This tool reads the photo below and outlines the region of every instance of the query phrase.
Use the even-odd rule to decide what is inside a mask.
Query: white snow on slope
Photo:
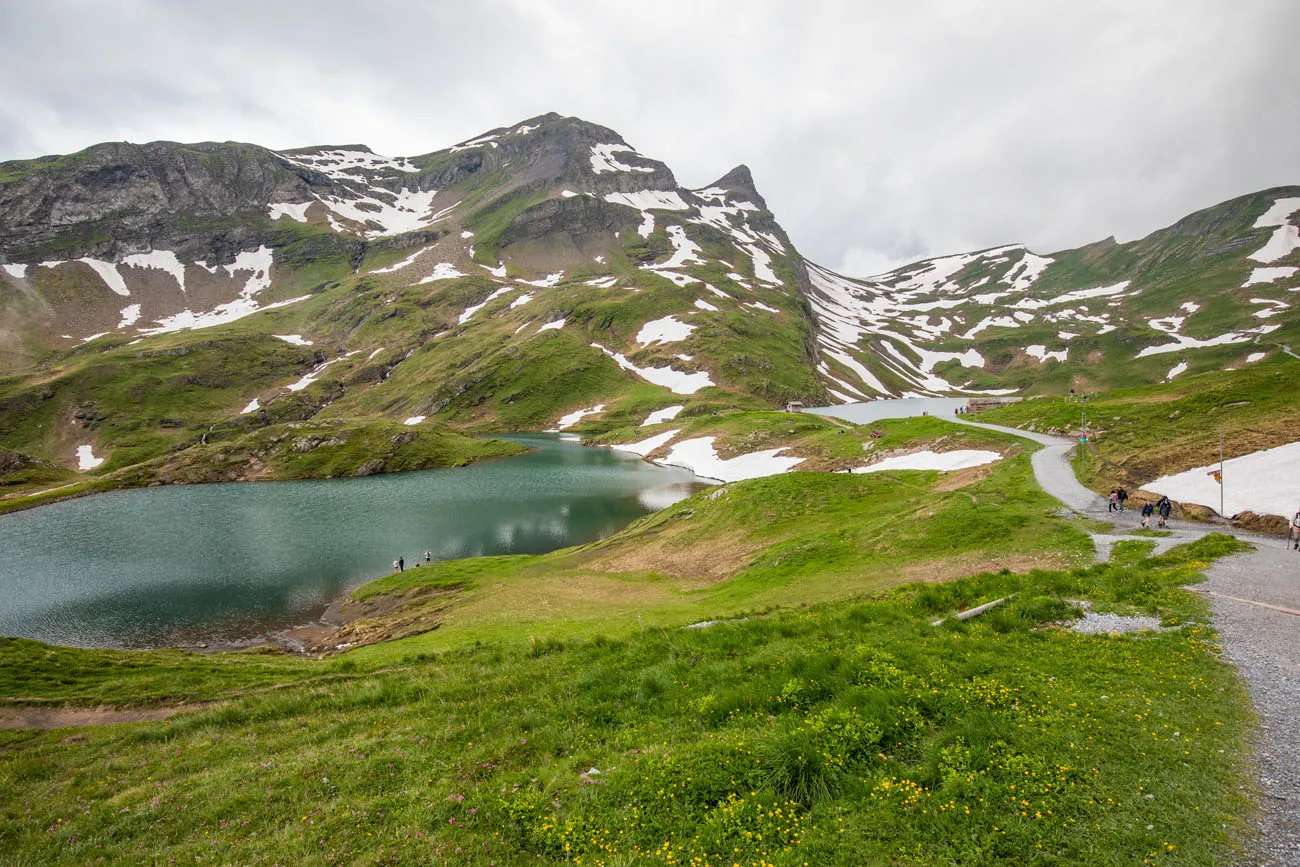
[[[693,325],[679,321],[672,315],[651,321],[644,324],[636,336],[636,341],[643,346],[659,343],[677,342],[688,338],[694,329]]]
[[[630,193],[616,192],[607,194],[603,197],[607,202],[624,205],[640,211],[644,211],[652,209],[667,210],[688,210],[691,206],[686,203],[675,190],[645,190]]]
[[[1000,282],[1011,285],[1014,290],[1024,291],[1030,287],[1054,260],[1049,257],[1038,256],[1026,250],[1022,259],[1018,262],[1001,278]]]
[[[297,392],[306,388],[312,383],[318,380],[320,376],[326,368],[340,359],[333,359],[321,363],[315,367],[299,380],[296,382],[287,386],[287,389],[292,392]]]
[[[1165,378],[1166,383],[1167,382],[1171,381],[1176,377],[1188,369],[1188,363],[1185,361],[1181,361],[1168,372]]]
[[[1300,210],[1300,196],[1276,199],[1272,206],[1252,224],[1254,228],[1277,227],[1264,246],[1247,257],[1263,263],[1274,262],[1300,247],[1300,229],[1288,222],[1289,218]]]
[[[256,398],[254,398],[244,407],[240,414],[249,414],[255,412],[261,408],[260,401]]]
[[[896,470],[927,470],[950,471],[988,464],[1001,459],[1001,453],[985,450],[958,450],[940,453],[927,450],[910,454],[886,458],[870,465],[853,469],[852,473],[869,473]]]
[[[273,264],[273,250],[263,245],[256,250],[240,252],[232,264],[221,266],[232,277],[241,272],[249,272],[249,276],[236,299],[218,306],[207,312],[197,313],[188,309],[155,322],[155,327],[140,330],[141,334],[150,335],[205,328],[232,322],[262,310],[276,309],[305,300],[309,295],[260,306],[255,296],[271,285],[270,270]]]
[[[963,339],[971,339],[981,331],[991,327],[998,327],[1015,328],[1020,327],[1020,323],[1016,318],[1005,316],[987,316],[980,321],[977,325],[962,335]]]
[[[425,420],[426,416],[420,415],[416,415],[404,419],[403,424],[407,426],[413,426],[419,424]]]
[[[120,329],[129,327],[134,324],[140,319],[141,313],[141,304],[133,304],[125,307],[120,311],[121,319],[116,328]]]
[[[129,255],[122,260],[122,264],[133,267],[142,268],[150,268],[163,271],[171,275],[182,292],[186,292],[185,267],[173,251],[165,250],[154,250],[148,253]]]
[[[532,300],[533,296],[529,293],[523,293],[514,300],[510,305],[509,309],[516,309]]]
[[[27,264],[15,264],[9,263],[2,266],[5,272],[15,279],[24,279],[26,274],[27,268]]]
[[[1247,510],[1260,514],[1278,515],[1289,518],[1300,508],[1300,474],[1295,471],[1300,465],[1300,442],[1293,442],[1282,446],[1229,459],[1224,462],[1223,488],[1224,508],[1228,516]],[[1195,503],[1218,511],[1220,503],[1220,487],[1208,473],[1218,469],[1215,463],[1157,479],[1145,485],[1141,489],[1168,496],[1180,502]]]
[[[711,436],[691,439],[676,443],[665,457],[656,462],[665,466],[683,467],[701,476],[727,482],[764,477],[784,473],[805,460],[800,457],[780,456],[787,448],[771,449],[747,454],[728,459],[719,457],[713,445],[716,438]]]
[[[1267,356],[1267,352],[1256,352],[1249,354],[1245,360],[1245,363],[1254,363],[1261,360]]]
[[[700,247],[688,238],[683,227],[679,225],[674,225],[667,228],[667,232],[674,249],[673,255],[665,262],[656,266],[642,266],[670,269],[682,267],[691,264],[705,264],[704,260],[695,255],[700,252]]]
[[[435,265],[433,271],[427,276],[419,280],[417,285],[425,284],[441,280],[452,279],[467,276],[458,270],[453,264],[445,262],[440,262]]]
[[[597,174],[609,172],[629,172],[652,173],[655,169],[651,167],[632,166],[621,162],[613,155],[617,153],[629,153],[642,159],[646,159],[627,144],[600,144],[592,146],[590,159],[592,171]]]
[[[755,245],[739,245],[750,256],[753,265],[755,278],[760,281],[772,285],[781,285],[781,281],[771,267],[771,257],[767,252]]]
[[[480,265],[494,276],[503,279],[506,277],[507,271],[506,264],[499,262],[496,268],[484,265]]]
[[[557,421],[555,429],[561,431],[569,428],[576,424],[585,416],[602,413],[605,409],[605,405],[601,404],[590,408],[583,409],[579,409],[563,416]]]
[[[681,430],[669,430],[636,443],[622,444],[617,444],[610,446],[613,450],[629,452],[644,457],[665,444],[678,434]]]
[[[718,312],[718,308],[708,302],[701,299],[696,299],[694,302],[694,306],[698,309],[710,312]]]
[[[761,302],[752,302],[741,305],[745,307],[763,311],[768,313],[779,314],[780,310],[766,305]]]
[[[600,344],[592,343],[591,346],[599,349],[614,360],[623,369],[634,373],[649,382],[668,388],[675,393],[686,395],[693,394],[703,388],[714,385],[707,371],[692,372],[688,373],[674,370],[670,366],[641,368],[632,363],[622,353],[616,353]]]
[[[650,426],[673,419],[684,409],[684,405],[675,405],[656,410],[651,412],[641,426]]]
[[[1037,344],[1025,346],[1025,352],[1029,355],[1039,359],[1040,362],[1054,359],[1062,363],[1066,361],[1068,350],[1048,351],[1045,345]]]
[[[496,290],[478,304],[469,307],[458,317],[458,324],[463,324],[467,322],[481,309],[489,303],[505,294],[514,291],[514,287],[507,286]]]
[[[311,201],[299,203],[273,203],[268,206],[268,215],[273,221],[283,217],[287,217],[301,223],[307,222],[306,210],[315,202]]]
[[[562,317],[562,318],[547,323],[539,327],[538,333],[549,330],[561,330],[564,326],[566,319]]]
[[[1067,292],[1052,299],[1035,304],[1035,306],[1056,306],[1061,304],[1101,297],[1107,297],[1121,295],[1128,287],[1131,281],[1126,280],[1116,284]],[[1029,304],[1023,305],[1032,309]]]
[[[129,292],[122,277],[118,271],[115,263],[94,259],[87,256],[77,260],[91,267],[114,293],[123,296],[130,296]]]
[[[391,201],[370,196],[348,199],[337,196],[322,197],[320,201],[336,216],[362,225],[361,233],[367,240],[426,228],[443,220],[456,204],[434,213],[431,206],[438,190],[414,191],[404,188],[395,194],[385,190],[383,194],[393,197]],[[337,231],[345,232],[350,230],[330,217],[331,226]]]
[[[103,464],[105,459],[94,457],[92,445],[82,445],[77,447],[76,454],[78,461],[78,470],[83,472],[94,469]]]
[[[429,247],[424,247],[405,258],[389,266],[372,270],[370,274],[376,274],[393,273],[402,269],[414,263],[418,257],[431,248]]]
[[[544,279],[530,281],[528,280],[521,280],[520,282],[541,288],[549,288],[558,284],[563,278],[564,271],[548,274]]]
[[[1266,325],[1234,332],[1207,339],[1198,339],[1175,333],[1176,342],[1145,347],[1135,357],[1140,358],[1182,350],[1250,342],[1257,335],[1269,334],[1281,327],[1277,325]],[[1150,324],[1154,325],[1157,320],[1151,320]]]
[[[309,346],[313,345],[312,341],[304,339],[300,334],[286,334],[288,335],[273,334],[272,336],[282,340],[293,345],[302,346]]]
[[[1250,276],[1242,286],[1244,288],[1257,283],[1270,283],[1293,276],[1300,268],[1293,266],[1279,266],[1277,267],[1264,267],[1254,268]]]
[[[367,357],[367,361],[373,360],[377,355],[383,351],[385,347],[379,347],[371,352],[369,356]]]

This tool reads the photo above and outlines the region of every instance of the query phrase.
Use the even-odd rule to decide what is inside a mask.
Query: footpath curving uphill
[[[1256,742],[1260,812],[1254,819],[1260,835],[1252,843],[1247,863],[1266,865],[1300,865],[1300,764],[1300,728],[1293,724],[1300,715],[1300,556],[1277,539],[1239,532],[1227,527],[1173,521],[1168,537],[1155,538],[1157,553],[1212,532],[1226,532],[1252,544],[1254,549],[1218,560],[1206,570],[1206,581],[1193,589],[1208,596],[1226,657],[1242,672],[1260,719]],[[1104,498],[1080,484],[1068,459],[1075,445],[1072,440],[1000,426],[955,419],[959,423],[1020,436],[1044,446],[1031,458],[1036,479],[1044,490],[1072,509],[1090,518],[1110,520],[1117,532],[1092,534],[1100,559],[1106,559],[1113,544],[1140,525],[1136,511],[1108,513]]]

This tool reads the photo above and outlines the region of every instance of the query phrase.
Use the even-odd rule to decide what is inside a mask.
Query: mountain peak
[[[764,210],[768,210],[766,203],[757,190],[751,171],[748,166],[742,163],[732,169],[709,186],[722,189],[750,200]]]

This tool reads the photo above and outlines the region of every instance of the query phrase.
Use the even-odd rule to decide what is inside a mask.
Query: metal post
[[[1087,436],[1086,431],[1086,404],[1081,410],[1081,419],[1080,450],[1081,459],[1080,482],[1086,485],[1086,449],[1087,445],[1086,440]]]
[[[1226,520],[1226,515],[1224,509],[1224,501],[1225,497],[1224,490],[1224,479],[1223,472],[1224,468],[1223,447],[1223,425],[1221,421],[1220,425],[1219,436],[1220,466],[1219,476],[1220,490],[1220,516]]]

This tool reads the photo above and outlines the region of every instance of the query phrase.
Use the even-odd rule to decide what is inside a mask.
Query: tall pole
[[[1080,455],[1081,459],[1080,481],[1086,485],[1086,405],[1081,409]]]
[[[1220,514],[1226,521],[1226,515],[1224,509],[1224,481],[1223,472],[1224,468],[1223,449],[1223,425],[1221,421],[1220,425],[1219,436],[1220,466],[1219,476],[1220,486],[1220,497],[1221,501]]]

